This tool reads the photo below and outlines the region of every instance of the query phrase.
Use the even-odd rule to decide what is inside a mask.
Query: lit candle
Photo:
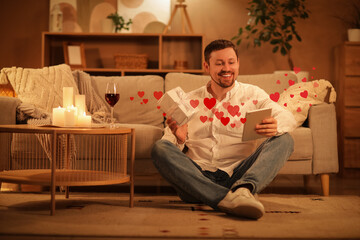
[[[64,126],[64,116],[65,108],[61,108],[60,106],[57,108],[53,108],[52,124],[56,126]]]
[[[72,106],[71,107],[67,107],[64,113],[64,126],[66,127],[70,127],[75,126],[76,122],[77,114],[76,108]]]
[[[84,115],[82,114],[85,113],[85,95],[75,95],[75,106],[76,106],[78,110],[78,114],[80,115]]]
[[[78,117],[77,126],[86,127],[91,127],[91,116],[87,116],[84,112],[81,116],[79,113]]]
[[[73,92],[73,87],[64,87],[63,90],[63,107],[65,108],[69,107],[73,105],[73,97],[74,99]]]

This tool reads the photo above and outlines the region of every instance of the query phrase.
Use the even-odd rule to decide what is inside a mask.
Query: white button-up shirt
[[[269,95],[263,90],[256,86],[235,81],[234,87],[227,93],[225,98],[220,103],[218,100],[213,108],[209,109],[210,105],[208,103],[215,100],[212,95],[208,92],[207,85],[188,93],[188,98],[192,105],[199,110],[191,119],[188,123],[188,137],[185,143],[188,148],[186,154],[204,170],[214,171],[220,169],[226,172],[231,176],[235,167],[254,152],[256,147],[256,140],[243,142],[242,137],[245,114],[247,111],[264,108],[272,108],[272,115],[277,121],[278,126],[277,135],[292,131],[296,127],[296,123],[293,114],[280,106],[280,105],[270,99]],[[178,145],[176,138],[172,133],[169,127],[166,127],[163,138],[175,144],[182,150],[184,144]]]

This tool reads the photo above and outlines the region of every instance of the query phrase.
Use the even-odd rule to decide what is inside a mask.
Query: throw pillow
[[[25,103],[31,103],[36,107],[49,113],[51,113],[53,108],[60,106],[62,106],[63,93],[63,87],[74,87],[74,94],[78,94],[78,89],[73,77],[71,69],[68,65],[63,64],[55,66],[46,67],[39,69],[23,68],[19,67],[5,68],[2,69],[0,75],[0,83],[6,84],[8,82],[11,84],[17,95],[20,100]]]
[[[285,108],[292,112],[297,122],[297,126],[301,126],[306,119],[307,118],[309,109],[312,105],[324,103],[332,103],[336,101],[336,94],[335,90],[329,81],[323,79],[319,80],[315,80],[310,82],[301,82],[293,85],[281,94],[278,103]]]

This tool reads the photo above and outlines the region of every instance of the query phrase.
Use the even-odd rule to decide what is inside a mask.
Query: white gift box
[[[179,87],[177,87],[167,92],[163,95],[161,99],[159,99],[158,104],[163,112],[165,112],[167,116],[171,116],[173,120],[175,120],[179,126],[186,124],[191,118],[198,110],[195,110],[190,104],[190,99],[188,99],[186,93]]]

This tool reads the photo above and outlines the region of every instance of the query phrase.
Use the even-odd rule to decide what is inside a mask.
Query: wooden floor
[[[321,187],[320,176],[309,176],[309,184],[307,188],[304,187],[303,175],[278,175],[268,187],[264,189],[261,193],[290,194],[300,194],[321,195],[322,191]],[[360,196],[360,170],[351,173],[350,175],[342,176],[335,174],[330,175],[330,195],[356,195]],[[70,191],[75,192],[128,192],[129,185],[110,185],[108,186],[92,186],[70,187]],[[135,182],[135,193],[163,194],[176,193],[172,187],[167,184],[163,179],[161,182],[159,180],[160,186],[146,186],[140,185]],[[12,191],[31,192],[48,191],[47,187],[43,188],[32,185],[20,185],[3,183],[1,191]]]

